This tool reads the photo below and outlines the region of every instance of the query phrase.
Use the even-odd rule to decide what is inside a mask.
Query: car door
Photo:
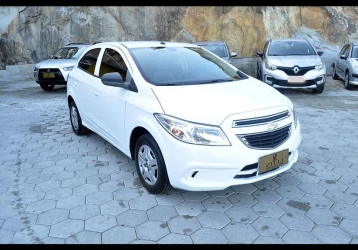
[[[341,55],[346,55],[346,53],[350,52],[347,49],[349,46],[348,44],[344,46],[339,53],[337,58],[336,59],[336,63],[335,68],[336,66],[336,71],[337,75],[343,79],[344,79],[345,75],[344,70],[345,70],[344,66],[345,67],[344,61],[346,61],[346,60],[341,58]]]
[[[122,51],[116,47],[106,46],[100,56],[99,65],[95,73],[98,77],[93,88],[93,106],[94,104],[97,118],[95,121],[98,128],[102,136],[119,148],[123,148],[124,142],[126,140],[124,130],[124,120],[126,99],[129,93],[128,89],[112,86],[104,85],[101,81],[102,76],[107,73],[118,72],[122,77],[125,83],[126,82],[131,80],[131,69]]]
[[[83,121],[92,127],[96,119],[96,107],[93,103],[93,92],[95,87],[98,83],[98,76],[95,75],[95,70],[98,63],[97,62],[101,49],[102,48],[94,48],[85,53],[79,61],[78,66],[79,70],[74,71],[71,75],[72,76],[76,95],[75,96],[75,101],[81,115]]]

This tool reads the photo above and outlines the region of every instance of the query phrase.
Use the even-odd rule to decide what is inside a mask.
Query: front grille
[[[50,69],[44,68],[46,69],[39,69],[39,75],[38,73],[39,79],[39,80],[50,81],[65,81],[65,80],[61,72],[58,68],[48,68]],[[43,78],[43,73],[50,73],[50,72],[55,74],[55,78]]]
[[[234,120],[233,123],[232,127],[234,128],[247,126],[258,125],[264,124],[270,122],[281,120],[289,116],[290,115],[288,111],[285,111],[283,112],[268,116],[251,118],[250,119]]]
[[[257,133],[253,134],[240,135],[236,135],[245,145],[251,148],[260,149],[270,149],[278,147],[280,145],[286,141],[289,137],[291,124],[289,124],[284,127],[268,132]]]
[[[311,86],[316,84],[316,81],[314,80],[307,80],[303,83],[288,83],[288,81],[286,80],[275,80],[274,79],[273,84],[276,85],[284,87],[306,87]]]
[[[293,72],[294,67],[284,67],[278,66],[277,68],[278,70],[282,70],[284,72],[289,76],[302,76],[308,72],[309,71],[315,69],[315,66],[303,67],[298,67],[300,70],[297,74]]]

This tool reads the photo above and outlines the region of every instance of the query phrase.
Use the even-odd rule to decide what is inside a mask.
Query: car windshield
[[[198,45],[201,46],[215,54],[219,56],[220,57],[228,57],[228,56],[225,45],[221,44],[212,44],[214,45],[208,44],[202,44]]]
[[[308,43],[304,41],[272,41],[269,46],[267,55],[270,56],[281,56],[300,55],[314,55],[316,54],[312,46]]]
[[[87,48],[85,47],[63,47],[65,48],[60,48],[53,56],[53,58],[60,59],[64,59],[79,58],[84,50]]]
[[[248,77],[235,68],[216,56],[210,53],[206,50],[200,47],[163,47],[134,48],[129,50],[144,79],[148,82],[154,85],[174,85],[197,84],[201,84],[234,81],[246,78]]]
[[[358,46],[353,46],[352,53],[352,58],[358,58]]]

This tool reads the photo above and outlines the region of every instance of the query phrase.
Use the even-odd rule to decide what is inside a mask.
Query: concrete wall
[[[23,81],[34,80],[33,72],[35,64],[26,64],[22,65],[14,65],[6,66],[6,70],[0,70],[0,81]],[[245,73],[253,77],[256,77],[256,66],[257,58],[232,58],[233,65]],[[331,57],[326,57],[322,56],[322,61],[325,63],[327,71],[327,76],[332,75],[332,64],[334,59]]]

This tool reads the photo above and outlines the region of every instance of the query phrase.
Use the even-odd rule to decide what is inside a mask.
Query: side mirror
[[[237,57],[237,53],[236,52],[232,52],[230,55],[230,58],[235,57]]]
[[[258,52],[255,54],[259,57],[263,58],[263,52]]]
[[[101,80],[104,85],[118,87],[124,87],[123,80],[122,76],[117,72],[110,72],[112,73],[107,73],[102,76]]]
[[[320,57],[324,52],[322,51],[317,51],[317,53]]]
[[[346,55],[343,54],[339,56],[341,57],[339,58],[343,59],[347,59]]]

